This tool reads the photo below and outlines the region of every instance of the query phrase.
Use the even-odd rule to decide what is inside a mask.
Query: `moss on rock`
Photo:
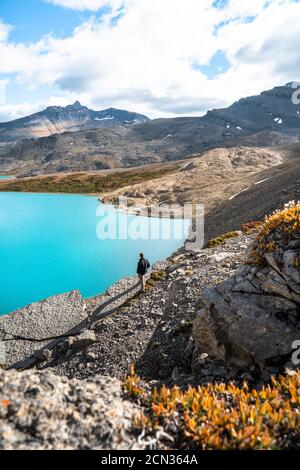
[[[239,236],[239,232],[235,231],[230,231],[232,232],[228,232],[216,238],[212,239],[207,242],[207,248],[212,248],[217,246],[224,245],[226,242],[226,240],[234,238]]]

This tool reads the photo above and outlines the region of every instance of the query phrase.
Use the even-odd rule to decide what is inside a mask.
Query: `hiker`
[[[150,265],[149,261],[145,258],[143,253],[140,253],[140,258],[138,262],[137,269],[137,273],[141,282],[142,289],[141,289],[143,293],[145,290],[145,275],[150,267]]]

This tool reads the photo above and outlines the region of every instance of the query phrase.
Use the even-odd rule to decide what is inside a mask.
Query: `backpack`
[[[138,263],[138,273],[142,275],[144,275],[147,271],[147,270],[150,266],[149,261],[144,258],[142,259],[140,259]]]

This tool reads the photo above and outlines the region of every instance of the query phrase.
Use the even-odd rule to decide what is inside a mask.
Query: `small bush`
[[[253,263],[262,265],[265,263],[265,259],[264,255],[267,253],[274,253],[275,258],[279,264],[281,263],[283,254],[288,244],[295,236],[299,238],[300,232],[300,202],[290,201],[283,210],[278,210],[269,216],[267,216],[257,237],[252,250],[251,255],[253,259]]]
[[[297,269],[300,269],[300,258],[298,257],[296,257],[294,261],[294,263],[293,267]]]
[[[214,239],[209,240],[207,244],[207,248],[212,248],[217,246],[224,245],[226,242],[226,240],[234,238],[239,236],[239,232],[235,231],[231,231],[233,232],[228,232]]]
[[[150,288],[154,287],[156,282],[154,281],[150,278],[151,279],[147,279],[146,283],[146,287]]]
[[[261,229],[263,223],[258,221],[251,221],[247,223],[246,223],[241,226],[241,229],[244,234],[247,234],[255,232]]]
[[[153,281],[159,281],[165,278],[166,276],[166,271],[162,270],[158,271],[151,272],[150,277]]]

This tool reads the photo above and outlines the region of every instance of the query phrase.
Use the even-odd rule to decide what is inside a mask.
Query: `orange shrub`
[[[288,243],[292,240],[294,236],[300,232],[300,202],[291,201],[291,202],[287,204],[283,210],[278,210],[269,216],[267,216],[257,237],[251,255],[255,264],[264,264],[264,254],[268,252],[275,252],[278,262],[280,263],[282,255]]]
[[[157,430],[161,429],[168,435],[173,437],[173,448],[225,450],[230,449],[269,449],[292,448],[300,438],[300,372],[285,376],[281,376],[277,379],[272,378],[272,384],[264,387],[260,390],[249,390],[247,383],[240,387],[232,383],[228,384],[211,384],[196,388],[190,387],[186,392],[175,386],[169,389],[164,386],[159,391],[155,389],[151,392],[144,389],[139,383],[139,378],[132,372],[125,382],[125,389],[132,398],[139,397],[139,402],[143,404],[145,411],[139,419],[135,418],[134,425],[139,432],[144,432],[146,436],[157,436]],[[163,448],[170,447],[170,442],[162,442],[158,445]],[[134,382],[134,390],[131,389]]]

